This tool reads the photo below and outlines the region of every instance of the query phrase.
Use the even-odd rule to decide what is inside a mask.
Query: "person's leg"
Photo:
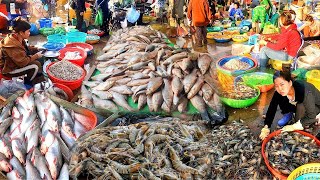
[[[76,10],[76,15],[77,21],[76,30],[77,28],[80,32],[81,31],[83,22],[83,14],[81,17],[80,12],[81,11]]]
[[[203,44],[207,44],[207,30],[206,26],[203,26],[202,29],[203,43]]]
[[[260,66],[261,67],[266,67],[269,59],[281,60],[282,61],[287,61],[291,59],[293,59],[293,57],[289,56],[286,52],[282,51],[277,51],[272,49],[265,46],[266,47],[261,48],[260,55],[259,53],[260,60],[259,58]]]
[[[34,61],[30,63],[25,67],[21,68],[20,68],[10,72],[11,73],[5,74],[5,76],[12,77],[18,77],[26,75],[25,80],[30,81],[32,81],[37,75],[38,74],[42,72],[42,70],[41,63],[38,61]]]
[[[196,25],[195,30],[196,28],[196,32],[195,34],[196,36],[195,35],[196,46],[201,47],[202,47],[202,31],[201,27],[197,27]]]

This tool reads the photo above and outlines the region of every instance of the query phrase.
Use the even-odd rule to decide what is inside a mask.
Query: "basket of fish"
[[[93,53],[93,46],[89,44],[85,43],[73,42],[75,43],[70,43],[65,46],[67,47],[71,47],[72,49],[72,47],[80,49],[83,49],[86,53],[87,51],[87,55],[92,55]]]
[[[238,30],[231,30],[233,31],[228,30],[224,30],[223,33],[225,35],[230,35],[231,36],[236,35],[240,35],[240,31]]]
[[[236,35],[232,36],[232,40],[235,42],[237,42],[241,43],[245,42],[249,40],[249,36],[248,38],[247,34],[242,34],[244,35]]]
[[[270,90],[274,87],[273,79],[273,75],[268,73],[258,72],[254,72],[252,73],[251,73],[240,75],[239,76],[235,78],[235,83],[243,82],[243,83],[248,85],[257,87],[259,88],[261,93],[266,92]]]
[[[217,35],[222,35],[222,32],[208,32],[207,35],[207,39],[214,39],[214,36]]]
[[[228,42],[233,38],[229,35],[219,35],[217,34],[213,36],[213,39],[218,43],[224,43]]]
[[[58,58],[60,60],[65,59],[71,62],[72,63],[77,64],[75,65],[83,66],[86,58],[87,58],[87,51],[85,50],[91,50],[87,48],[89,47],[82,47],[84,46],[79,47],[79,44],[77,44],[76,47],[66,47],[60,50],[60,54]]]
[[[216,27],[207,27],[207,32],[220,32],[225,28],[218,26],[214,26]]]
[[[231,107],[236,108],[243,108],[248,107],[255,103],[257,100],[260,94],[260,92],[259,88],[249,86],[244,84],[238,83],[237,84],[233,86],[228,90],[222,92],[220,96],[221,101],[225,104]]]
[[[87,33],[88,34],[92,34],[100,36],[100,37],[104,35],[105,32],[101,30],[97,29],[90,29],[92,30],[88,30]]]
[[[281,132],[281,129],[272,133],[263,141],[262,146],[261,152],[264,159],[265,163],[270,171],[276,178],[281,179],[287,179],[288,177],[294,170],[302,165],[309,163],[320,163],[320,142],[317,138],[312,135],[308,133],[303,131],[285,132]]]
[[[86,38],[86,43],[91,44],[95,44],[99,43],[100,39],[100,36],[92,34],[88,34]]]
[[[0,131],[0,171],[5,172],[8,179],[69,179],[68,165],[70,152],[69,148],[71,148],[78,138],[96,126],[97,119],[94,113],[81,107],[73,108],[58,104],[53,101],[44,93],[34,93],[28,90],[25,94],[15,100],[8,103],[2,110],[0,117],[1,126]]]
[[[288,177],[288,180],[296,180],[313,179],[320,179],[320,163],[309,163],[304,165],[303,165],[294,170]]]
[[[251,58],[243,56],[226,56],[228,57],[221,58],[217,63],[217,67],[218,71],[222,71],[224,73],[231,75],[236,75],[236,76],[241,74],[250,72],[254,71],[257,67],[257,61]]]

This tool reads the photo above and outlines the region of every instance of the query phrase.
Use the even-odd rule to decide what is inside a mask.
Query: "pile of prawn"
[[[224,163],[231,168],[238,165],[225,163],[228,159],[223,152],[218,154],[214,153],[216,145],[212,145],[213,139],[224,139],[210,133],[203,122],[187,122],[177,119],[170,121],[166,121],[149,123],[143,122],[127,126],[108,127],[97,129],[82,137],[78,140],[72,150],[69,168],[69,173],[72,178],[76,178],[82,174],[86,174],[92,179],[148,179],[152,180],[169,179],[210,179],[216,176],[217,170]],[[252,173],[244,178],[253,177]],[[250,153],[250,157],[257,157]],[[227,177],[236,177],[231,174]],[[249,166],[254,166],[255,162]],[[248,169],[248,165],[243,167]],[[260,151],[254,151],[259,154]]]

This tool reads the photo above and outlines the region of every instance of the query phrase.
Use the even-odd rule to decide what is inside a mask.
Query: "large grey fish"
[[[149,78],[149,76],[141,72],[136,72],[136,73],[131,75],[130,78],[131,76],[133,82],[133,80],[142,79]]]
[[[60,105],[60,109],[63,120],[62,122],[62,126],[61,130],[62,129],[71,136],[75,136],[74,133],[73,128],[74,130],[74,125],[75,123],[70,114],[66,109],[61,106]]]
[[[189,92],[187,96],[188,99],[190,99],[196,95],[202,87],[204,83],[204,81],[203,77],[198,77],[197,81],[196,82],[193,86]]]
[[[31,160],[34,166],[36,167],[40,174],[41,179],[45,179],[52,180],[52,178],[49,170],[46,164],[47,164],[46,161],[45,157],[40,153],[39,149],[35,148],[34,148],[31,156]]]
[[[29,159],[27,159],[26,162],[26,179],[29,180],[36,180],[41,179],[41,177],[39,171],[34,167]]]
[[[135,111],[128,103],[125,95],[120,94],[116,92],[112,92],[113,97],[113,101],[118,105],[122,107],[127,110],[132,112]]]
[[[0,137],[2,137],[7,130],[11,125],[13,123],[13,119],[10,117],[9,117],[5,119],[0,123]]]
[[[163,79],[164,83],[164,87],[162,91],[162,94],[164,102],[165,103],[167,108],[170,109],[171,109],[171,108],[173,101],[173,95],[174,97],[173,89],[171,85],[172,83],[167,79]]]
[[[26,149],[25,148],[22,141],[24,140],[16,138],[14,139],[12,139],[12,150],[13,154],[17,157],[22,164],[25,164],[26,153]]]
[[[57,180],[69,180],[69,176],[68,165],[67,163],[64,163],[61,169],[60,174]]]
[[[77,120],[75,120],[75,123],[74,130],[76,138],[78,138],[82,135],[86,133],[88,130]]]
[[[4,154],[0,153],[0,170],[6,172],[10,172],[12,170],[12,166],[10,165],[9,161]]]
[[[187,107],[189,100],[183,96],[180,98],[180,100],[178,106],[178,110],[181,114],[182,113],[187,111]]]
[[[157,56],[156,60],[156,64],[157,66],[160,65],[160,60],[162,60],[162,58],[165,54],[165,52],[163,48],[159,50]]]
[[[71,148],[74,144],[76,141],[75,134],[74,136],[70,136],[70,134],[68,133],[63,129],[60,130],[61,136],[61,137],[65,143],[68,147],[69,148]]]
[[[0,115],[0,124],[1,124],[3,120],[7,119],[11,114],[11,109],[13,108],[14,104],[14,102],[11,102],[9,103],[5,106],[3,108]]]
[[[198,95],[195,95],[194,97],[190,99],[190,100],[192,104],[200,113],[204,121],[205,120],[210,120],[208,113],[206,109],[206,105],[203,99],[203,98]]]
[[[159,92],[155,92],[152,96],[152,98],[153,110],[156,112],[158,112],[163,102],[163,97],[161,91],[157,91]]]
[[[198,59],[198,66],[200,70],[203,75],[206,73],[209,68],[212,61],[212,59],[208,54],[205,54],[201,55]]]
[[[4,154],[8,159],[12,159],[11,158],[13,155],[11,147],[10,137],[7,137],[3,136],[1,137],[0,138],[0,153]]]
[[[49,107],[49,104],[47,99],[49,98],[47,97],[43,94],[38,93],[34,95],[35,99],[35,101],[38,117],[40,118],[41,122],[41,127],[46,121],[46,112]]]
[[[92,90],[92,94],[93,94],[97,96],[101,99],[107,99],[105,100],[112,99],[112,95],[111,91],[104,91]],[[94,97],[93,95],[92,98]]]
[[[147,104],[150,112],[153,112],[154,111],[152,99],[152,95],[147,95]]]
[[[128,77],[126,78],[124,78],[116,81],[116,84],[119,85],[125,85],[131,81],[133,79]]]
[[[45,155],[45,159],[46,159],[48,163],[49,161],[48,165],[51,176],[53,179],[57,179],[59,175],[62,165],[62,155],[59,142],[57,138],[56,137],[53,143],[49,148],[47,153]]]
[[[110,100],[108,100],[100,99],[95,96],[93,96],[93,100],[94,104],[95,107],[101,109],[106,109],[112,111],[117,111],[118,109],[118,107]],[[111,93],[110,93],[111,95],[113,94]]]
[[[182,82],[183,83],[185,92],[187,93],[189,92],[196,81],[197,79],[197,74],[198,70],[196,69],[194,69],[191,74],[189,74],[186,76],[185,77]]]
[[[8,173],[7,174],[7,178],[10,180],[22,180],[26,177],[24,177],[20,174],[19,173],[17,170],[13,170]]]
[[[110,77],[112,77],[110,76],[114,73],[104,73],[106,74],[102,74],[96,75],[91,77],[92,80],[97,81],[101,81],[101,82]]]
[[[32,149],[33,148],[38,146],[40,136],[41,132],[40,127],[40,121],[37,119],[36,119],[33,124],[29,127],[25,134],[25,138],[27,142],[27,153],[29,153]]]
[[[175,54],[166,59],[163,63],[165,65],[169,65],[167,64],[173,63],[178,60],[185,58],[188,56],[187,52],[180,52],[182,53]]]
[[[201,89],[203,94],[203,98],[208,101],[210,99],[211,99],[214,93],[214,91],[210,86],[208,83],[205,83],[202,87]]]
[[[189,58],[185,58],[183,59],[181,60],[183,61],[178,62],[178,64],[182,71],[183,70],[184,72],[188,72],[188,69],[191,69],[192,65],[192,63],[190,59]]]
[[[171,82],[172,86],[172,90],[174,95],[173,100],[173,104],[176,105],[177,105],[179,101],[179,97],[183,89],[183,85],[179,78],[177,76],[173,76],[172,83]]]
[[[79,102],[81,106],[85,107],[86,108],[91,108],[93,105],[92,93],[89,91],[87,89],[83,84],[81,87],[81,95],[79,97],[80,102]]]
[[[134,93],[132,91],[128,86],[124,85],[118,85],[120,86],[115,86],[110,89],[111,91],[126,95],[130,95]]]
[[[100,84],[92,88],[92,90],[102,91],[106,91],[110,89],[115,83],[115,81],[108,81],[108,80],[104,82],[100,82]]]
[[[140,96],[139,94],[138,103],[138,108],[139,110],[143,108],[147,103],[147,96],[145,94],[141,94]]]
[[[105,61],[111,59],[117,55],[117,51],[113,50],[115,51],[108,51],[108,52],[101,55],[96,58],[96,60],[101,61]]]
[[[53,143],[56,138],[55,137],[52,131],[48,130],[50,131],[46,131],[42,132],[42,136],[40,150],[42,154],[46,154],[49,148]]]
[[[18,171],[20,175],[21,174],[24,176],[26,176],[26,171],[24,167],[18,159],[14,156],[10,159],[10,163],[13,169]]]
[[[134,80],[130,81],[132,82],[127,83],[127,86],[136,86],[148,84],[149,81],[150,83],[150,79],[138,79]]]
[[[148,84],[146,95],[149,95],[153,93],[159,89],[163,82],[162,77],[156,77],[151,79],[150,80]]]

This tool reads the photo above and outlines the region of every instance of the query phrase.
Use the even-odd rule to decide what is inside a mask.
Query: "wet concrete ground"
[[[262,116],[266,111],[269,104],[271,100],[274,90],[274,89],[266,93],[261,93],[260,97],[256,103],[249,107],[241,109],[236,109],[228,107],[227,106],[227,110],[229,114],[229,119],[227,123],[229,123],[235,120],[243,120],[245,124],[246,124],[251,128],[255,135],[259,134],[262,127],[261,125],[262,121]],[[194,42],[191,37],[182,38],[171,38],[170,40],[174,43],[179,45],[182,47],[190,49],[192,51],[196,51],[204,53],[208,53],[212,55],[217,60],[223,57],[231,54],[231,42],[227,43],[215,43],[214,40],[208,40],[208,44],[200,48],[194,47]],[[94,64],[95,58],[103,53],[102,49],[107,42],[108,38],[104,36],[101,40],[99,44],[94,44],[94,55],[87,57],[86,63]],[[46,38],[41,35],[37,35],[39,36],[34,36],[29,38],[29,42],[31,45],[42,44],[46,41]],[[272,130],[276,129],[276,121],[282,117],[279,109],[275,117],[275,120],[272,126]]]

